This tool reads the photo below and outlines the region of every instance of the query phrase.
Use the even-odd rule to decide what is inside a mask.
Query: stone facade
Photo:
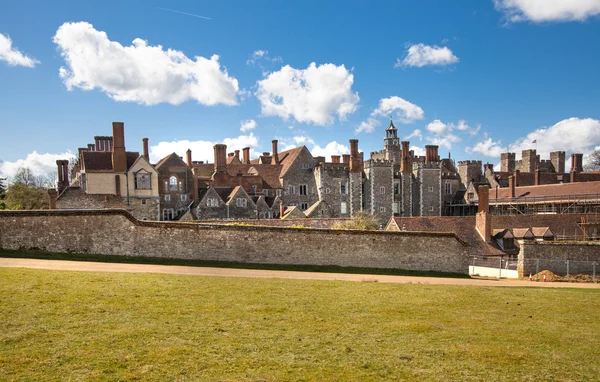
[[[566,269],[566,260],[570,260],[569,269],[569,274],[585,273],[589,274],[592,267],[591,262],[596,262],[596,273],[600,272],[600,242],[543,242],[526,240],[519,242],[520,250],[518,257],[517,269],[521,278],[525,277],[531,273],[536,273],[539,264],[540,270],[549,270],[555,273],[563,274]]]
[[[0,248],[10,250],[25,250],[36,249],[53,252],[127,256],[136,256],[272,264],[332,265],[352,267],[383,268],[462,273],[468,273],[469,259],[466,246],[455,234],[369,231],[355,231],[214,225],[202,225],[190,223],[138,221],[125,211],[64,211],[0,211]]]

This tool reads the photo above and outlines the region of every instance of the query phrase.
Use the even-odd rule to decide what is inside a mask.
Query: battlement
[[[388,160],[376,159],[371,159],[365,162],[368,167],[387,167],[392,166],[393,162]]]
[[[461,161],[458,161],[458,165],[461,166],[468,166],[473,165],[482,166],[482,164],[483,162],[479,160],[465,160]]]
[[[422,162],[417,162],[413,164],[413,169],[441,169],[441,162],[428,162],[430,163]]]

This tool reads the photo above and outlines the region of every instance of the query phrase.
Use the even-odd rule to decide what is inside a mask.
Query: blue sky
[[[305,143],[316,155],[344,153],[351,138],[359,138],[361,151],[381,150],[384,131],[392,114],[402,139],[408,138],[417,151],[426,144],[439,144],[441,155],[497,163],[500,151],[535,148],[534,139],[543,157],[553,150],[588,153],[600,146],[600,0],[564,0],[548,5],[543,0],[385,1],[307,1],[297,2],[255,1],[152,1],[54,2],[21,0],[2,2],[0,16],[0,161],[0,176],[10,176],[19,165],[27,165],[42,173],[53,167],[56,159],[91,142],[94,135],[111,135],[111,121],[125,121],[127,150],[141,151],[141,137],[149,137],[153,159],[174,151],[182,154],[191,146],[195,160],[212,160],[211,144],[223,142],[236,149],[250,144],[255,152],[270,151],[272,138],[280,139],[280,149]],[[245,124],[253,129],[240,131],[241,124]]]

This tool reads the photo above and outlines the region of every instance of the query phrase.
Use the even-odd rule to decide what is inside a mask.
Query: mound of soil
[[[546,275],[546,281],[549,282],[567,281],[570,282],[594,282],[592,276],[587,274],[581,274],[569,275],[569,277],[557,275],[552,272],[548,270],[544,270],[532,276],[535,281],[537,277],[541,281],[543,281],[543,276]],[[600,277],[596,276],[596,281],[600,281]]]

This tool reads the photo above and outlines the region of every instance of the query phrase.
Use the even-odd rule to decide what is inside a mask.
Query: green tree
[[[30,210],[35,209],[46,209],[49,207],[47,193],[45,189],[33,186],[31,187],[23,183],[13,183],[8,188],[4,202],[5,202],[5,207],[9,209],[26,209]]]
[[[4,178],[0,178],[0,200],[2,200],[5,198],[6,194],[6,183],[5,185],[6,179]]]
[[[336,224],[333,228],[335,229],[360,230],[377,230],[379,227],[377,220],[374,216],[364,211],[360,211],[351,219],[345,222]]]

